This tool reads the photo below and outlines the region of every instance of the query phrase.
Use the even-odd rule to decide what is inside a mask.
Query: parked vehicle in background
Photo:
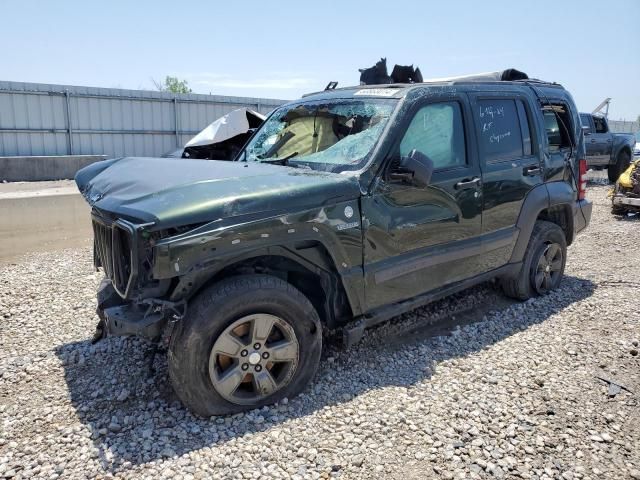
[[[640,131],[635,133],[635,142],[634,149],[633,153],[635,159],[635,157],[640,157]]]
[[[187,142],[184,147],[163,154],[161,158],[182,158],[224,160],[233,160],[253,133],[262,123],[266,119],[265,115],[245,107],[232,111],[215,120]]]
[[[635,146],[636,140],[632,134],[619,134],[610,132],[606,117],[594,115],[587,113],[579,113],[583,128],[587,153],[587,163],[588,167],[606,167],[608,171],[608,177],[611,182],[615,182],[618,178],[629,166]]]
[[[560,285],[567,258],[567,248],[590,221],[592,204],[585,199],[586,175],[585,146],[579,116],[571,96],[561,85],[531,80],[501,81],[502,75],[488,74],[419,83],[351,87],[315,93],[281,107],[268,117],[233,162],[139,158],[124,158],[92,164],[79,172],[75,181],[92,208],[95,265],[107,274],[98,291],[98,339],[105,335],[137,335],[168,344],[169,374],[177,394],[192,411],[204,416],[237,412],[267,405],[299,393],[313,377],[321,359],[322,330],[342,328],[347,346],[359,340],[365,329],[394,316],[489,279],[498,278],[507,295],[522,300],[546,294]]]
[[[264,121],[267,116],[245,107],[231,111],[213,122],[190,140],[185,146],[182,158],[188,158],[222,160],[233,160],[253,133]]]

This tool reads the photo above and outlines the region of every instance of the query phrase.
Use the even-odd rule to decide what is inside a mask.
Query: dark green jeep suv
[[[562,86],[538,81],[498,81],[479,76],[442,81],[336,89],[310,95],[274,110],[233,162],[153,158],[121,158],[93,164],[79,172],[75,181],[92,208],[95,264],[106,272],[98,293],[98,338],[107,335],[139,335],[168,345],[169,373],[177,394],[192,411],[204,416],[236,412],[266,405],[299,393],[313,377],[321,358],[322,330],[342,327],[347,345],[359,340],[365,328],[416,307],[491,278],[499,278],[507,295],[524,300],[558,287],[565,267],[567,246],[590,221],[591,203],[585,200],[585,149],[580,120],[573,99]]]

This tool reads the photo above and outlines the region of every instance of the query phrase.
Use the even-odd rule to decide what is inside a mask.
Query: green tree
[[[175,93],[192,93],[191,87],[190,89],[186,80],[180,80],[179,78],[171,76],[166,76],[164,82],[160,82],[152,78],[152,80],[156,88],[160,91],[165,91]]]

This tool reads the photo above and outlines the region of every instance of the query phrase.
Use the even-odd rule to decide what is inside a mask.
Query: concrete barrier
[[[0,184],[0,265],[12,261],[25,253],[57,250],[63,248],[90,245],[92,230],[90,218],[90,208],[78,191],[73,182],[65,181],[61,182],[15,183]]]
[[[108,156],[98,155],[81,155],[77,156],[62,156],[0,157],[0,181],[13,182],[58,180],[65,179],[73,179],[77,171],[86,166],[97,161],[104,160]]]

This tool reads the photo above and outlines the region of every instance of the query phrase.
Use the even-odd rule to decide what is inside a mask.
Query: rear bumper
[[[585,200],[579,200],[573,204],[574,233],[577,234],[586,228],[590,222],[591,217],[592,213],[592,209],[593,205],[591,201]]]
[[[640,207],[640,198],[633,198],[627,197],[623,195],[615,195],[612,200],[614,206],[615,205],[625,205],[629,206]]]
[[[593,159],[587,158],[587,167],[600,166],[607,166],[611,163],[611,159],[602,159],[604,160],[597,159]]]

